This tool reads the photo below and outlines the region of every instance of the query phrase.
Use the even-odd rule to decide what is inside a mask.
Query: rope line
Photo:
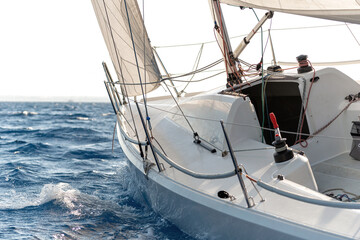
[[[193,133],[195,133],[195,131],[187,118],[182,109],[173,95],[169,88],[167,84],[165,84],[166,87],[170,94],[172,98],[176,104],[181,113],[181,116],[183,116],[189,126]]]
[[[248,127],[260,129],[274,132],[275,130],[271,128],[269,128],[258,126],[247,124],[232,123],[228,122],[224,122],[224,124],[233,125],[235,126]],[[214,119],[199,117],[189,115],[185,115],[187,119],[188,118],[205,121],[214,122],[219,122],[219,119]],[[352,140],[352,138],[350,138],[334,136],[318,135],[319,132],[315,135],[319,138],[337,139],[342,140]],[[181,114],[172,112],[168,110],[163,109],[150,105],[147,106],[151,108],[164,112],[177,116],[184,116]],[[296,132],[295,132],[283,130],[280,132],[294,135],[299,134]],[[302,136],[312,137],[316,137],[314,134],[307,134],[303,133]]]
[[[346,22],[345,24],[346,26],[352,35],[355,40],[360,47],[360,44],[358,40],[351,29],[350,28]]]
[[[113,44],[115,49],[116,49],[115,52],[118,65],[119,68],[121,73],[123,83],[125,83],[124,80],[122,72],[122,69],[119,58],[117,48],[113,34],[113,30],[111,26],[107,10],[107,7],[105,3],[105,0],[103,0],[104,7],[108,24],[109,29]],[[130,111],[134,126],[136,136],[138,143],[140,153],[141,157],[144,157],[143,151],[141,146],[139,137],[137,129],[134,118],[133,112],[131,106],[131,104],[129,104],[129,106]],[[125,94],[129,103],[130,103],[130,98],[129,100],[127,89],[125,85],[124,90],[125,88]]]
[[[144,88],[142,83],[142,79],[139,66],[137,54],[136,48],[131,25],[130,19],[128,11],[127,2],[128,1],[124,0],[124,3],[127,17],[130,34],[132,42],[134,55],[136,63],[138,75],[140,83],[143,99],[145,106],[146,118],[148,125],[149,123],[149,129],[151,133],[152,128],[149,115],[148,113],[146,97],[145,98]],[[145,48],[144,49],[145,51]],[[145,63],[144,64],[145,66]],[[145,75],[146,77],[146,74]]]
[[[276,29],[276,28],[270,30],[273,31],[283,31],[292,30],[311,29],[321,28],[334,27],[341,27],[345,25],[345,24],[341,23],[343,24],[334,24],[324,25],[304,27],[290,28],[280,28]],[[154,46],[154,48],[170,48],[183,47],[187,47],[205,44],[211,44],[216,43],[216,40],[212,40],[214,41],[209,41],[194,43],[182,44],[166,45]],[[239,35],[231,37],[229,38],[231,39],[242,38],[248,35],[246,34],[241,34],[243,35]],[[268,30],[264,30],[264,32],[270,31]]]
[[[193,67],[193,71],[196,71],[198,68],[202,54],[203,50],[204,44],[202,44],[199,51]],[[195,75],[196,74],[193,74],[183,89],[183,90],[180,91],[180,94],[184,92],[185,90],[189,85],[193,79]]]

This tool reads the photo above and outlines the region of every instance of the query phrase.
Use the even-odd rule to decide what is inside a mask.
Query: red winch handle
[[[272,111],[269,115],[270,115],[270,118],[274,128],[275,129],[279,128],[279,126],[276,119],[275,115]]]

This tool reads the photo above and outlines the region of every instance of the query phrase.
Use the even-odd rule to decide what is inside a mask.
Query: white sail
[[[231,5],[249,7],[274,11],[319,18],[338,21],[343,22],[355,23],[360,24],[360,1],[358,0],[290,0],[221,0],[222,3],[230,4]]]
[[[158,87],[161,76],[153,54],[152,50],[139,8],[136,0],[92,0],[93,7],[105,41],[118,77],[120,84],[124,85],[124,90],[123,94],[130,96],[135,96],[152,91]]]

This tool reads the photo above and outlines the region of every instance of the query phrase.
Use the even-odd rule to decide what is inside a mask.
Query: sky
[[[106,98],[106,93],[103,82],[105,79],[101,65],[102,61],[110,62],[106,48],[90,1],[78,0],[1,0],[0,5],[0,29],[1,33],[0,44],[0,100],[29,100],[48,99],[48,100],[89,98],[93,99]]]
[[[85,99],[106,101],[107,96],[103,82],[105,78],[101,63],[105,60],[112,71],[111,61],[104,42],[90,0],[0,0],[0,100],[4,101],[17,100],[74,100]],[[152,44],[156,46],[161,46],[214,41],[213,22],[211,17],[207,0],[184,0],[180,1],[158,0],[139,0],[140,3],[145,2],[145,22]],[[323,28],[281,31],[272,30],[274,45],[278,60],[287,61],[295,61],[296,56],[307,53],[313,61],[357,60],[360,55],[360,47],[345,25],[328,28]],[[181,73],[191,70],[200,46],[196,45],[191,47],[169,48],[157,48],[169,71]],[[223,9],[230,36],[237,36],[248,33],[257,22],[256,18],[251,10],[242,11],[238,8],[231,8],[225,5]],[[287,15],[275,13],[272,23],[272,28],[283,28],[309,26],[323,26],[340,24],[336,22],[316,20],[308,18],[291,17]],[[260,57],[260,34],[257,34],[253,41],[244,52],[243,57],[252,63],[257,63]],[[220,58],[221,54],[216,43],[206,45],[200,65],[204,65]],[[357,26],[350,25],[356,36],[360,36],[360,31]],[[232,40],[236,45],[242,38],[236,38]],[[270,26],[268,22],[263,28],[267,30]],[[261,18],[264,11],[257,11]],[[209,48],[215,49],[209,55]],[[267,61],[272,61],[270,56]]]

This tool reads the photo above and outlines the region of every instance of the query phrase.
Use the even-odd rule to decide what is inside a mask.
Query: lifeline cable
[[[247,124],[240,124],[236,123],[224,122],[226,124],[230,125],[255,128],[262,129],[269,131],[274,131],[274,129],[265,127],[263,128],[260,126],[251,125]],[[212,119],[200,117],[193,116],[189,115],[184,115],[188,118],[190,118],[198,120],[214,122],[218,122],[220,120],[216,119]],[[340,137],[336,136],[316,135],[316,137],[321,138],[335,139],[346,140],[352,140],[352,138]],[[150,105],[148,105],[148,107],[164,112],[177,116],[184,116],[181,114],[176,113],[163,109]],[[283,130],[280,132],[285,133],[295,135],[299,133],[295,132]],[[304,136],[308,136],[309,137],[313,135],[309,134],[303,134],[305,133],[301,134]]]

